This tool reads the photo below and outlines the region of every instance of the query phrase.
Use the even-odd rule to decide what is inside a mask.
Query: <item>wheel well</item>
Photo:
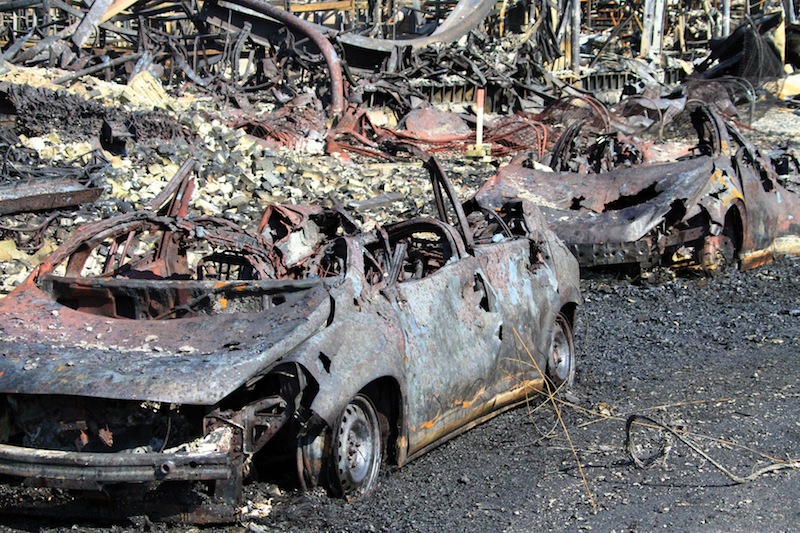
[[[563,306],[559,312],[566,317],[570,327],[574,332],[576,317],[577,319],[577,304],[574,302],[568,302]]]
[[[392,377],[383,377],[372,382],[361,390],[361,394],[368,396],[375,406],[379,414],[383,444],[387,461],[393,464],[397,464],[399,459],[400,451],[398,447],[402,424],[402,396],[398,382]]]
[[[735,251],[737,254],[742,250],[744,235],[744,227],[742,214],[738,206],[734,204],[727,212],[725,216],[724,231],[733,241]]]

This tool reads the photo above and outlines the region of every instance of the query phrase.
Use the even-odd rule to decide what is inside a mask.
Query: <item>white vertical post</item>
[[[731,17],[731,4],[730,0],[723,0],[723,24],[722,37],[727,37],[730,35]]]

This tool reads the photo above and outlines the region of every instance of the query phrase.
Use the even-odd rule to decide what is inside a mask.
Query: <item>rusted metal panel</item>
[[[180,326],[169,320],[147,321],[97,315],[69,309],[29,283],[17,297],[12,297],[0,311],[3,336],[0,345],[4,355],[0,362],[0,371],[4,375],[3,391],[11,393],[76,395],[80,396],[146,400],[162,402],[213,405],[232,392],[258,371],[281,358],[286,352],[313,334],[328,318],[330,307],[325,291],[319,287],[306,290],[299,301],[258,312],[180,319]],[[247,292],[261,296],[286,294],[275,284],[268,290],[242,284],[228,292]],[[109,288],[85,284],[86,292],[76,294],[74,284],[63,297],[92,298],[94,306],[101,290]],[[42,331],[70,343],[56,351],[43,337]],[[208,294],[215,288],[209,284],[202,288]],[[122,305],[117,301],[110,304],[112,308]]]
[[[598,174],[585,174],[561,172],[546,172],[516,164],[504,167],[482,187],[479,198],[493,197],[497,200],[519,196],[540,205],[551,227],[569,244],[588,244],[624,243],[637,241],[658,225],[673,208],[674,202],[696,201],[703,195],[713,191],[709,178],[714,168],[713,161],[709,156],[672,163],[637,167]]]

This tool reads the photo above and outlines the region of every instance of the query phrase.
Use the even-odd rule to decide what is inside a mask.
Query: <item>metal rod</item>
[[[571,33],[571,42],[572,68],[576,82],[580,76],[580,36],[581,14],[581,0],[572,0]]]

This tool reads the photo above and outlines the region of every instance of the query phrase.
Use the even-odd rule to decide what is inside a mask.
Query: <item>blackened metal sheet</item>
[[[82,313],[56,303],[36,286],[24,287],[0,301],[0,393],[56,394],[208,405],[216,403],[259,372],[315,333],[328,319],[331,307],[328,293],[321,285],[309,290],[303,298],[291,304],[280,305],[259,313],[239,313],[158,321],[117,319]],[[51,342],[44,343],[45,332]]]
[[[103,188],[86,186],[75,180],[31,179],[0,187],[0,215],[23,212],[49,210],[80,205],[93,202],[103,193]]]

